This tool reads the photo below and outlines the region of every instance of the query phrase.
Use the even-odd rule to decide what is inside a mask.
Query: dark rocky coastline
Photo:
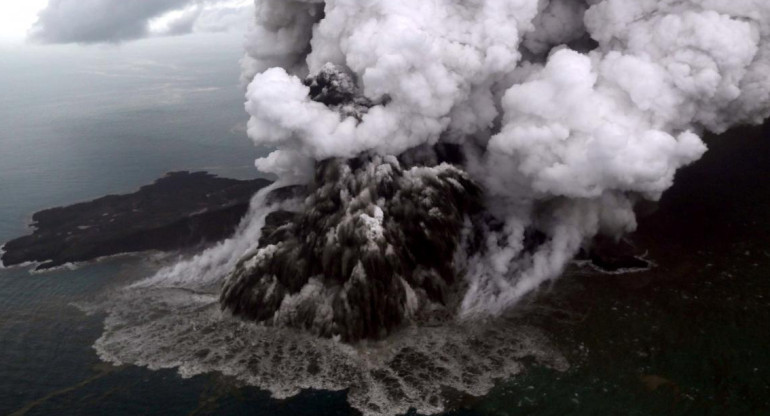
[[[251,197],[260,189],[270,184],[269,180],[257,179],[247,181],[223,178],[204,172],[172,172],[131,194],[112,195],[73,205],[48,209],[35,213],[32,218],[33,234],[11,240],[3,246],[2,262],[6,267],[32,262],[39,263],[36,269],[47,269],[73,262],[83,262],[111,255],[152,250],[174,250],[217,241],[229,236],[247,211]]]

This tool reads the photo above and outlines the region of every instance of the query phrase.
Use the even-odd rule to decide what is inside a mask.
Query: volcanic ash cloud
[[[706,131],[720,132],[736,124],[762,122],[770,110],[770,2],[745,0],[505,0],[350,0],[310,1],[256,0],[255,25],[248,36],[242,74],[247,87],[248,133],[255,143],[277,149],[256,166],[279,176],[278,182],[254,197],[249,212],[234,237],[114,294],[105,301],[105,333],[94,345],[102,360],[178,370],[186,377],[216,370],[285,398],[306,390],[346,390],[350,404],[367,416],[402,414],[412,408],[424,415],[444,410],[446,390],[482,396],[499,380],[516,375],[529,360],[561,371],[569,365],[543,334],[502,313],[549,279],[557,278],[578,251],[595,241],[609,241],[635,228],[634,204],[643,199],[657,200],[671,184],[678,168],[696,160],[707,150],[699,136]]]
[[[762,0],[515,0],[442,0],[426,2],[391,0],[346,0],[310,1],[257,0],[255,24],[247,38],[243,77],[247,84],[248,133],[255,143],[278,149],[256,164],[262,171],[277,174],[281,182],[305,187],[279,225],[268,223],[260,241],[251,241],[249,251],[229,254],[243,258],[226,280],[221,302],[230,312],[273,324],[305,328],[322,335],[352,339],[381,336],[397,324],[438,307],[463,317],[501,313],[542,283],[558,276],[576,253],[598,234],[616,237],[635,229],[634,203],[642,199],[657,200],[672,184],[676,170],[699,159],[706,149],[699,135],[705,131],[721,132],[738,123],[759,123],[769,115],[770,3]],[[456,301],[435,293],[458,293]]]

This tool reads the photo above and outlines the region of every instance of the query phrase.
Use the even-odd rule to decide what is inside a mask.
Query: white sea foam
[[[104,334],[94,343],[100,359],[116,364],[134,364],[154,369],[177,368],[182,376],[187,377],[208,372],[217,372],[234,377],[245,383],[268,391],[276,398],[289,398],[304,389],[347,390],[349,403],[367,416],[401,414],[413,407],[422,413],[431,414],[444,410],[444,387],[476,396],[486,394],[498,380],[513,376],[521,371],[523,359],[529,358],[542,365],[565,371],[568,363],[537,329],[512,322],[504,318],[465,324],[451,322],[440,326],[405,328],[385,340],[351,345],[301,332],[242,321],[222,313],[217,302],[218,291],[193,291],[177,283],[178,287],[159,287],[135,286],[121,292],[101,305],[108,312]]]
[[[383,341],[370,341],[352,345],[285,328],[268,327],[240,320],[222,312],[218,300],[223,270],[230,270],[230,264],[242,256],[229,250],[246,250],[250,248],[227,241],[187,261],[162,270],[155,275],[113,292],[100,302],[77,306],[88,313],[106,312],[104,333],[93,345],[101,359],[116,364],[132,364],[155,369],[176,368],[182,376],[188,377],[208,372],[219,372],[269,392],[276,398],[289,398],[304,389],[347,390],[349,403],[367,416],[392,415],[415,408],[422,413],[431,414],[444,410],[444,387],[472,395],[483,395],[491,389],[497,380],[513,376],[521,371],[523,359],[529,358],[542,365],[561,370],[568,368],[567,362],[540,331],[504,317],[464,323],[448,320],[442,324],[404,327]],[[266,189],[253,200],[252,213],[241,226],[235,237],[249,233],[250,241],[257,241],[264,221]],[[219,269],[206,268],[203,275],[195,268],[214,258]]]

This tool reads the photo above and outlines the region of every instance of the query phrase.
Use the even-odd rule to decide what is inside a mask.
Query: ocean
[[[677,184],[650,215],[640,219],[640,229],[632,238],[657,266],[650,271],[626,275],[605,275],[575,266],[562,279],[525,302],[513,319],[519,324],[536,327],[548,335],[570,364],[568,369],[554,369],[526,361],[522,374],[500,381],[490,393],[480,398],[447,391],[453,409],[446,415],[770,415],[770,285],[770,184],[770,136],[768,128],[742,128],[708,141],[711,150],[702,161],[678,174]],[[4,51],[0,74],[0,242],[24,234],[31,214],[40,209],[133,190],[173,170],[205,170],[227,177],[246,178],[258,176],[252,161],[266,152],[255,148],[245,136],[242,90],[238,85],[240,45],[227,39],[213,40],[206,54],[189,53],[202,40],[192,38],[175,50],[149,45],[110,47],[73,59],[67,50],[33,50],[26,48]],[[29,268],[0,269],[0,414],[23,415],[355,415],[344,392],[309,391],[281,400],[215,372],[184,379],[174,369],[152,370],[130,365],[115,366],[101,362],[92,345],[103,334],[103,313],[87,314],[80,305],[101,299],[116,289],[153,273],[160,261],[149,255],[116,258],[45,273],[30,273]]]
[[[252,161],[266,152],[255,148],[246,136],[242,86],[238,86],[240,47],[238,40],[220,39],[203,56],[158,45],[110,47],[98,51],[73,53],[67,48],[36,49],[27,46],[3,51],[0,67],[0,149],[0,242],[25,234],[32,213],[45,208],[87,200],[109,194],[130,192],[173,170],[205,170],[225,177],[248,178],[259,176]],[[102,364],[91,346],[101,333],[103,316],[88,316],[72,305],[153,272],[139,257],[113,259],[73,269],[33,274],[26,268],[0,269],[0,414],[50,415],[117,414],[188,414],[207,405],[207,394],[216,397],[218,386],[214,376],[183,380],[172,371],[157,372],[136,368],[113,368]],[[243,401],[247,409],[270,408],[266,395],[253,392],[254,400]],[[192,47],[199,39],[183,46]]]

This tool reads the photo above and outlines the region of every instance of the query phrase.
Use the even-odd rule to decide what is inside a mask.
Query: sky
[[[145,78],[148,86],[153,84],[156,73],[163,68],[173,68],[185,77],[201,72],[216,72],[222,83],[226,80],[238,89],[240,68],[239,60],[243,52],[243,39],[251,6],[248,0],[0,0],[0,52],[4,56],[0,63],[0,77],[7,80],[16,79],[19,85],[45,85],[44,91],[52,91],[59,86],[61,77],[76,74],[91,74],[70,85],[84,91],[88,90],[87,79],[133,79],[137,82]],[[55,69],[50,65],[52,61],[57,62]],[[58,76],[51,76],[53,69]]]
[[[252,2],[248,0],[163,0],[141,1],[111,0],[0,0],[0,45],[47,44],[120,44],[145,38],[153,38],[206,33],[244,33],[252,12]]]
[[[253,6],[249,0],[0,0],[0,75],[6,89],[14,87],[22,90],[18,95],[6,94],[5,104],[18,107],[23,100],[30,100],[44,104],[59,97],[82,98],[91,93],[92,85],[109,80],[101,89],[124,86],[120,94],[112,94],[120,105],[178,101],[183,91],[208,91],[214,85],[231,86],[240,97],[239,75],[246,21]],[[6,119],[9,113],[7,108],[0,108],[0,119]],[[203,78],[200,85],[190,85],[190,80]],[[158,91],[150,99],[144,90]],[[243,115],[239,104],[233,111]]]
[[[0,42],[5,43],[20,43],[24,41],[27,32],[32,25],[37,19],[37,15],[45,6],[48,0],[25,0],[21,1],[15,0],[0,0]]]
[[[45,85],[49,91],[58,86],[58,79],[65,74],[87,74],[104,79],[140,79],[159,78],[154,73],[163,68],[175,68],[181,73],[217,72],[222,81],[226,80],[238,89],[240,68],[239,60],[243,52],[243,41],[247,21],[253,6],[249,0],[0,0],[0,52],[4,56],[0,63],[0,77],[9,80],[26,76],[22,85]],[[52,61],[58,62],[55,68],[58,77],[51,77]],[[85,91],[84,78],[73,85]]]

